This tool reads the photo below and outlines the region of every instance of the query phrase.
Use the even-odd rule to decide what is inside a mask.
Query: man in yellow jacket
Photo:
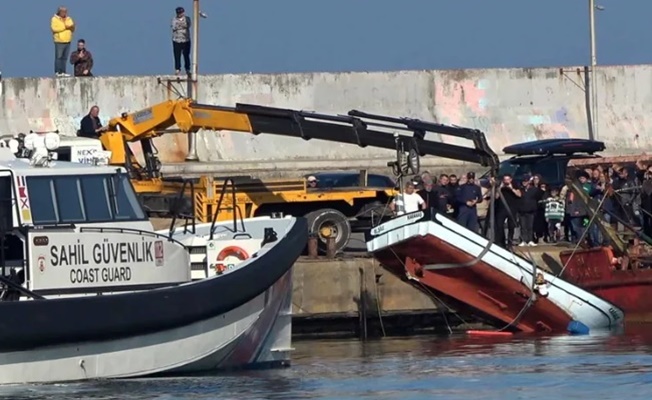
[[[74,20],[68,16],[67,9],[64,7],[59,7],[56,14],[51,18],[51,30],[52,30],[55,47],[55,72],[56,76],[69,76],[66,72],[67,59],[70,50],[70,46],[75,28]]]

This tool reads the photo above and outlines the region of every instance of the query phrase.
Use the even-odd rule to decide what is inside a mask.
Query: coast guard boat
[[[88,379],[136,377],[163,374],[180,374],[235,367],[288,364],[291,347],[291,318],[292,266],[306,245],[307,227],[304,219],[262,217],[230,222],[201,224],[154,232],[123,169],[102,165],[102,151],[96,152],[96,165],[57,161],[53,152],[60,142],[57,134],[29,134],[20,141],[12,139],[0,146],[0,345],[0,384],[71,381]],[[205,273],[194,281],[191,275],[191,254],[201,254]]]

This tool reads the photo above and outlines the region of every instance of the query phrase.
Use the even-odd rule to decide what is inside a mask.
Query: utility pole
[[[198,53],[199,31],[199,21],[200,17],[199,0],[193,0],[193,18],[191,22],[192,26],[192,35],[191,39],[192,43],[191,66],[191,75],[188,84],[187,93],[189,98],[196,101],[198,100]],[[196,138],[196,132],[188,132],[188,154],[185,159],[187,161],[198,161]]]
[[[596,9],[600,10],[605,9],[601,6],[596,7],[595,0],[589,0],[590,36],[591,80],[590,78],[591,86],[590,84],[591,96],[592,130],[596,136],[592,139],[598,139],[598,100],[596,80],[596,74],[595,72],[597,64],[596,49],[595,16]]]

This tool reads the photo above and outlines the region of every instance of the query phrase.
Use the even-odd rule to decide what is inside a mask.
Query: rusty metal
[[[652,154],[641,153],[643,154],[635,154],[622,156],[606,157],[598,157],[578,159],[571,159],[566,166],[570,167],[580,167],[587,168],[599,166],[610,166],[614,164],[634,164],[638,161],[644,161],[642,162],[652,163]]]
[[[331,259],[335,258],[336,253],[335,238],[336,237],[330,236],[326,238],[326,258]]]
[[[308,254],[310,258],[314,259],[318,258],[318,239],[317,235],[311,234],[308,239]]]
[[[585,205],[589,211],[590,215],[597,214],[593,222],[601,230],[603,235],[608,238],[609,242],[619,256],[627,254],[627,245],[621,238],[616,231],[611,225],[604,222],[600,215],[600,212],[595,201],[591,201],[584,190],[579,187],[577,183],[567,178],[566,184],[569,189],[575,196],[575,198]]]

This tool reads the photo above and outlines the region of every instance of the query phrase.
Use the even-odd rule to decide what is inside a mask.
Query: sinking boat
[[[440,214],[429,215],[422,211],[401,216],[378,226],[371,231],[366,247],[382,265],[396,275],[406,275],[414,282],[425,286],[469,306],[494,320],[501,329],[528,332],[565,332],[570,327],[579,324],[591,330],[612,328],[620,325],[624,316],[621,310],[603,299],[575,286],[540,269],[536,265],[517,255],[508,251]]]
[[[57,137],[49,134],[25,137],[25,149],[0,147],[0,259],[1,263],[0,328],[0,384],[72,381],[90,379],[138,377],[165,374],[175,375],[238,367],[289,365],[291,349],[291,318],[292,266],[305,247],[307,240],[307,224],[302,218],[279,218],[263,217],[229,222],[184,226],[165,232],[154,232],[123,169],[109,166],[53,161],[51,151],[58,143]],[[196,273],[203,263],[203,275],[191,276],[193,260]],[[29,158],[16,158],[16,152],[27,154]],[[200,260],[192,257],[201,252]]]
[[[377,226],[370,231],[367,237],[367,250],[389,271],[399,276],[407,276],[417,287],[426,288],[478,311],[496,324],[500,331],[547,332],[585,332],[597,329],[609,329],[620,325],[624,317],[623,311],[616,306],[539,268],[536,264],[508,251],[429,208],[423,211],[407,212],[403,209],[397,209],[399,216]],[[399,136],[396,141],[396,161],[389,164],[400,182],[419,172],[419,144],[429,132],[451,136],[454,143],[440,143],[438,151],[430,151],[434,155],[479,164],[490,168],[487,176],[496,178],[500,159],[490,147],[483,132],[475,129],[424,122],[419,120],[385,118],[385,128],[409,121],[408,128],[414,132],[414,139],[406,144]],[[473,147],[459,145],[460,139],[471,141]]]

